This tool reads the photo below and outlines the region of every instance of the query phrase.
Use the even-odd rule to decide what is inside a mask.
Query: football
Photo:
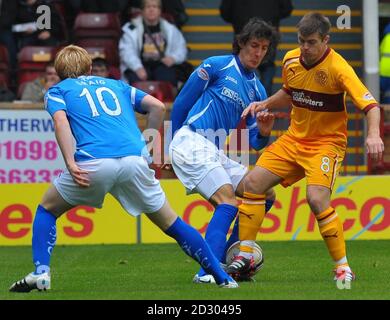
[[[260,246],[256,243],[255,244],[254,251],[254,255],[255,267],[251,270],[247,276],[251,277],[258,273],[259,270],[263,267],[264,263],[264,257],[263,252]],[[237,241],[231,245],[227,251],[226,256],[226,265],[230,265],[233,260],[235,256],[239,254],[239,249],[240,241]]]

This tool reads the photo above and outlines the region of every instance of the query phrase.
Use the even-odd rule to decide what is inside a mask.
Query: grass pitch
[[[323,241],[264,242],[260,244],[265,255],[265,264],[262,270],[257,274],[255,283],[241,283],[240,288],[232,290],[221,289],[214,285],[192,284],[192,278],[198,269],[197,264],[185,255],[176,244],[61,246],[55,247],[52,262],[52,290],[45,292],[33,291],[27,294],[7,292],[10,285],[32,271],[31,254],[31,247],[0,247],[0,300],[55,299],[120,299],[143,300],[211,300],[215,299],[226,300],[318,299],[373,299],[377,300],[390,299],[390,240],[355,241],[347,242],[349,261],[357,277],[350,290],[338,290],[332,278],[332,265]]]

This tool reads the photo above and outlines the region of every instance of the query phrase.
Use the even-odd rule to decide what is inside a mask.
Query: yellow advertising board
[[[136,220],[127,214],[116,201],[113,197],[107,196],[102,209],[98,209],[80,206],[66,213],[66,215],[58,219],[57,226],[57,244],[68,244],[135,243],[137,234],[136,231]],[[0,245],[30,245],[32,236],[32,223],[36,208],[40,201],[49,184],[7,184],[5,185],[0,185]]]
[[[390,239],[390,176],[338,177],[333,193],[331,205],[335,208],[344,225],[345,239]],[[107,196],[106,200],[102,209],[96,209],[85,207],[79,207],[60,218],[57,226],[58,244],[135,243],[137,238],[136,220],[127,214],[111,196]],[[273,207],[266,216],[263,225],[258,234],[258,240],[316,240],[321,239],[315,218],[308,206],[305,197],[306,192],[305,181],[301,181],[290,188],[276,187],[277,199]],[[33,217],[37,205],[48,186],[47,184],[2,184],[0,188],[0,245],[29,245],[31,241],[31,232]],[[173,208],[183,219],[204,234],[213,212],[213,207],[198,195],[187,196],[183,187],[178,180],[162,180],[162,185]],[[174,242],[171,238],[165,235],[144,216],[142,216],[141,225],[141,241],[146,243]]]
[[[353,176],[338,178],[333,192],[331,204],[336,210],[343,224],[346,239],[390,239],[390,176]],[[265,217],[263,225],[258,234],[257,240],[317,240],[321,238],[315,218],[310,209],[305,198],[306,194],[305,180],[302,180],[290,188],[276,187],[277,200],[272,208]],[[196,228],[204,235],[208,222],[212,218],[213,207],[198,195],[185,196],[184,188],[180,187],[180,182],[173,180],[163,182],[163,187],[174,209],[181,214],[184,220]],[[143,217],[142,222],[142,242],[148,243],[157,242],[168,242],[172,240],[158,232],[156,227]]]

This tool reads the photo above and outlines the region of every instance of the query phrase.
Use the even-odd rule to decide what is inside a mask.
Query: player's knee
[[[252,175],[250,172],[249,174],[245,176],[245,177],[240,184],[240,188],[242,195],[245,191],[246,192],[254,194],[264,194],[266,191],[255,175]]]
[[[324,188],[310,187],[307,189],[307,193],[306,197],[309,205],[314,214],[319,214],[329,208],[330,204],[330,198],[329,191]]]
[[[233,188],[231,185],[224,185],[213,194],[209,200],[214,206],[217,206],[221,204],[228,204],[233,206],[237,206],[238,205]]]
[[[322,212],[328,207],[324,202],[324,201],[321,197],[314,195],[310,195],[312,196],[308,196],[307,199],[309,205],[314,214],[318,214]]]

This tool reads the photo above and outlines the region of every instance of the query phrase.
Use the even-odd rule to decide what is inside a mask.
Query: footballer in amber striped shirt
[[[265,150],[259,159],[255,167],[245,178],[242,184],[246,192],[256,196],[261,196],[269,189],[278,184],[288,186],[306,177],[307,189],[307,201],[317,220],[320,231],[335,265],[335,281],[352,281],[355,277],[348,264],[342,224],[335,210],[330,204],[331,192],[342,161],[344,157],[347,143],[347,112],[344,97],[349,94],[357,108],[366,113],[368,130],[366,142],[367,152],[375,161],[383,155],[384,146],[379,134],[380,112],[378,104],[367,89],[361,82],[351,67],[341,56],[328,46],[330,38],[329,32],[331,25],[328,18],[318,13],[307,13],[297,25],[299,48],[288,52],[283,61],[283,88],[264,101],[254,103],[244,111],[243,116],[277,108],[292,104],[291,123],[287,132]],[[231,272],[234,266],[238,266],[235,271],[239,274],[244,264],[237,261],[226,269]],[[251,228],[259,230],[261,223]],[[253,207],[253,215],[260,211]],[[248,234],[240,229],[239,234]],[[240,238],[241,241],[254,240]],[[253,219],[253,221],[262,221],[262,219]],[[252,211],[248,206],[247,211]]]

